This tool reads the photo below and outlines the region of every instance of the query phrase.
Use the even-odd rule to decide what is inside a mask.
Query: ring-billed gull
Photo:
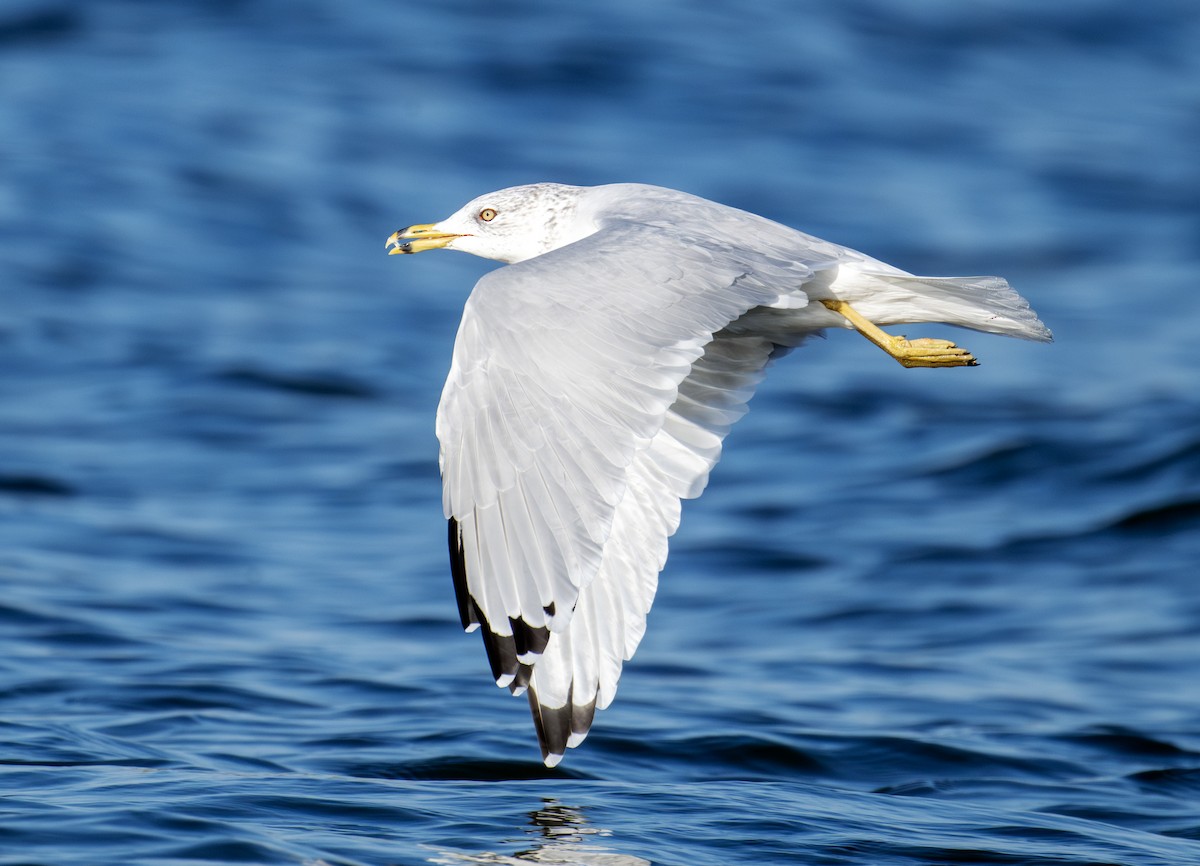
[[[436,420],[453,579],[463,627],[480,628],[496,684],[528,697],[544,761],[552,767],[587,735],[596,711],[611,704],[622,667],[639,644],[683,499],[700,496],[731,426],[742,416],[768,362],[825,328],[854,328],[906,367],[972,366],[972,354],[946,340],[910,340],[881,331],[880,324],[934,322],[1046,342],[1051,333],[1005,280],[995,277],[922,277],[752,214],[674,190],[637,184],[582,187],[543,183],[506,189],[476,198],[445,220],[398,230],[386,241],[392,255],[442,248],[459,250],[510,264],[482,277],[467,298]]]

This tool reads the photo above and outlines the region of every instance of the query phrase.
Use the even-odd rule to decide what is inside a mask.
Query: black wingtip
[[[511,634],[498,634],[471,599],[472,610],[481,624],[481,632],[493,678],[502,683],[515,693],[528,685],[532,671],[532,664],[523,663],[520,657],[528,658],[529,654],[540,655],[546,648],[550,635],[549,629],[545,627],[531,627],[522,620],[509,618]],[[512,678],[507,682],[503,682],[506,678]]]
[[[531,687],[527,692],[535,728],[544,763],[551,768],[560,762],[565,752],[570,734],[571,703],[569,693],[566,705],[558,708],[553,708],[542,705],[538,699],[535,689]]]
[[[568,692],[566,704],[562,707],[552,708],[541,704],[533,687],[527,691],[534,724],[544,763],[550,767],[556,766],[562,759],[567,749],[579,744],[589,731],[593,723],[596,710],[596,695],[586,704],[576,705],[573,700],[573,683]]]
[[[448,519],[448,542],[451,572],[461,622],[464,630],[478,623],[477,609],[469,594],[466,571],[465,557],[459,525],[456,519],[452,517]]]
[[[596,695],[587,705],[572,705],[570,725],[572,735],[580,740],[589,732],[594,720],[596,709]]]
[[[529,625],[522,618],[514,619],[510,617],[509,622],[517,654],[522,655],[532,654],[540,655],[544,652],[550,637],[550,630],[547,626],[534,627]]]

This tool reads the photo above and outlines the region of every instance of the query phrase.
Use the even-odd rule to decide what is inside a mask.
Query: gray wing
[[[518,694],[529,685],[540,656],[548,655],[530,698],[547,760],[585,734],[592,710],[610,700],[622,662],[636,647],[682,498],[700,494],[725,432],[741,413],[772,347],[768,341],[743,335],[713,341],[714,335],[754,307],[801,308],[807,301],[800,288],[814,273],[805,263],[681,237],[667,228],[618,223],[561,250],[493,272],[480,280],[466,305],[437,419],[454,579],[463,626],[470,630],[480,625],[496,682]],[[604,584],[589,591],[600,574]]]

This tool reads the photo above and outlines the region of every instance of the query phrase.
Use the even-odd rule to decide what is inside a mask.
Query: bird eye
[[[482,221],[489,222],[497,216],[497,211],[491,207],[480,210],[479,217]]]

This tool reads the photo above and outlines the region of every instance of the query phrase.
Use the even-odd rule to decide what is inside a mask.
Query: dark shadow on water
[[[73,486],[63,481],[44,474],[22,473],[0,474],[0,495],[24,496],[69,497],[74,495],[78,492]]]
[[[226,383],[315,397],[337,398],[373,399],[379,396],[378,392],[370,386],[339,373],[307,373],[270,371],[248,367],[234,367],[221,373],[219,378]]]
[[[433,781],[478,781],[487,782],[544,780],[589,779],[593,777],[580,772],[563,768],[548,768],[539,762],[471,759],[451,757],[444,757],[405,765],[385,764],[362,764],[346,766],[339,771],[352,777]]]
[[[1200,499],[1190,499],[1137,510],[1116,521],[1111,525],[1111,529],[1134,533],[1145,533],[1149,534],[1168,533],[1188,529],[1194,530],[1200,528]]]
[[[61,8],[31,9],[19,11],[14,14],[0,13],[0,49],[59,41],[72,38],[83,31],[83,19],[79,12],[65,3]]]

